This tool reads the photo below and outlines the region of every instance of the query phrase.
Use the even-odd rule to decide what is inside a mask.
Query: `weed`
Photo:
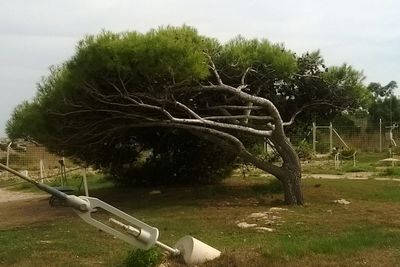
[[[383,171],[379,173],[379,176],[396,176],[400,177],[400,168],[396,167],[390,167],[383,170]]]
[[[160,252],[156,249],[144,250],[137,249],[137,250],[130,251],[124,262],[124,266],[129,267],[154,267],[158,265],[161,261],[162,260],[162,256]]]

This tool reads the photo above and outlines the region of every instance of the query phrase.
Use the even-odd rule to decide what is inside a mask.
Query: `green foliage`
[[[374,126],[379,125],[379,121],[381,118],[384,125],[389,126],[392,121],[392,123],[400,121],[400,100],[395,96],[391,96],[383,99],[377,99],[371,106],[369,110],[370,116],[370,120]]]
[[[295,149],[300,159],[305,160],[312,159],[315,153],[311,144],[304,140],[302,140],[297,146]]]
[[[179,184],[207,184],[219,182],[230,174],[234,167],[235,154],[221,146],[216,145],[187,133],[178,131],[164,134],[160,140],[158,146],[151,150],[145,160],[126,167],[114,164],[110,170],[113,180],[120,184],[127,185],[151,185],[162,184],[166,185]]]
[[[391,168],[387,168],[383,170],[380,174],[380,175],[385,176],[396,176],[396,177],[400,176],[400,168],[396,167],[389,167]]]
[[[124,261],[124,266],[127,267],[156,267],[161,262],[162,258],[162,257],[161,253],[157,250],[156,249],[144,250],[137,249],[137,250],[130,251],[128,255]]]
[[[328,71],[323,74],[322,76],[327,83],[331,85],[330,89],[335,91],[341,97],[336,100],[349,101],[356,101],[356,103],[351,103],[351,105],[357,107],[367,106],[372,102],[372,97],[370,93],[362,82],[364,81],[365,77],[363,73],[356,70],[346,64],[341,65],[343,66],[335,67],[330,67]],[[350,103],[348,103],[349,107],[351,108]]]
[[[29,137],[45,145],[49,150],[99,167],[108,171],[121,182],[146,183],[156,182],[171,183],[186,181],[210,182],[225,176],[229,171],[236,156],[221,139],[214,138],[212,142],[206,141],[208,135],[179,130],[174,138],[163,138],[174,131],[173,127],[148,126],[158,122],[169,122],[170,117],[193,118],[193,114],[188,114],[177,108],[176,99],[202,116],[215,115],[207,108],[224,105],[244,105],[227,93],[220,94],[210,91],[198,93],[195,89],[201,84],[218,83],[210,66],[210,58],[226,84],[236,86],[243,82],[247,84],[246,92],[271,100],[278,108],[285,122],[305,106],[313,107],[299,117],[302,127],[316,114],[323,114],[327,117],[336,115],[339,108],[352,108],[367,104],[370,94],[362,83],[363,75],[347,65],[326,69],[319,51],[298,56],[280,44],[273,44],[266,40],[247,40],[241,37],[236,38],[226,44],[220,44],[214,39],[199,35],[196,29],[187,26],[177,27],[167,26],[144,33],[133,32],[115,33],[104,31],[97,35],[89,35],[79,42],[74,56],[59,66],[50,68],[50,74],[39,83],[36,98],[17,107],[7,125],[7,132],[10,138]],[[327,102],[334,105],[315,113],[315,102]],[[228,132],[241,139],[247,145],[252,146],[251,142],[246,141],[250,134],[243,137],[236,131]],[[255,110],[252,115],[263,116],[270,115],[266,110]],[[253,121],[254,127],[265,128],[265,122]],[[137,104],[144,101],[150,106],[159,108],[145,108]],[[143,156],[148,152],[152,153],[143,162]],[[169,110],[171,117],[162,111]]]
[[[375,99],[384,98],[389,98],[392,96],[393,92],[397,87],[397,83],[394,81],[392,81],[387,84],[388,85],[383,86],[379,83],[373,82],[368,85],[368,90],[373,93]]]

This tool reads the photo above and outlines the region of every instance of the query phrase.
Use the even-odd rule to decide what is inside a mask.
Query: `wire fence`
[[[336,149],[353,149],[360,152],[379,152],[391,150],[394,151],[399,146],[400,148],[400,130],[397,123],[386,123],[382,122],[380,125],[376,125],[365,127],[350,126],[337,124],[328,123],[319,125],[316,123],[312,124],[304,133],[299,133],[289,136],[295,146],[301,141],[305,141],[309,143],[317,153],[324,154],[331,152]]]
[[[4,145],[0,151],[0,162],[21,173],[35,180],[53,180],[60,179],[60,183],[64,182],[61,179],[66,172],[77,171],[81,170],[81,168],[67,159],[48,152],[45,147],[38,145],[32,144],[10,143],[4,149]],[[0,171],[0,179],[5,180],[14,179],[15,177],[11,174],[5,171]]]
[[[360,127],[335,124],[311,124],[307,131],[300,133],[288,135],[294,145],[297,146],[301,140],[309,143],[317,153],[322,154],[330,153],[335,149],[353,149],[358,152],[379,152],[388,151],[400,153],[400,149],[396,150],[398,143],[400,148],[400,130],[395,123],[382,123],[373,127]],[[0,145],[0,162],[28,176],[33,179],[61,179],[62,172],[79,171],[80,167],[76,165],[71,161],[50,153],[42,146],[30,143],[18,143],[2,142]],[[4,171],[0,171],[0,179],[4,180],[14,178],[12,175]]]

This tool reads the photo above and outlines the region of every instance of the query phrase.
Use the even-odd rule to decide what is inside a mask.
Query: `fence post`
[[[10,149],[12,142],[10,142],[7,147],[6,163],[6,166],[9,167],[9,159]],[[9,177],[9,173],[7,170],[6,175],[6,179],[10,178]]]
[[[43,168],[43,159],[40,159],[39,162],[40,177],[42,184],[43,182],[44,177]]]
[[[333,149],[333,128],[332,123],[331,121],[329,126],[330,134],[330,153],[332,153]]]
[[[313,151],[316,152],[316,124],[314,121],[312,124],[312,128],[313,142],[312,140],[313,147]]]
[[[379,122],[379,151],[382,152],[382,120],[380,117]]]
[[[83,170],[83,179],[85,194],[85,196],[89,197],[88,187],[87,183],[86,168],[86,166]]]

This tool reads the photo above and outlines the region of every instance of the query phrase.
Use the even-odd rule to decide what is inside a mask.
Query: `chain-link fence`
[[[335,149],[344,149],[348,148],[353,149],[359,152],[379,152],[391,150],[391,152],[400,152],[400,149],[396,150],[398,144],[400,148],[400,130],[397,123],[389,122],[382,122],[375,125],[354,126],[342,125],[339,123],[314,123],[310,125],[306,131],[295,134],[288,135],[296,147],[300,141],[305,141],[309,143],[317,153],[322,154],[330,153]],[[0,144],[0,162],[35,179],[58,178],[64,170],[69,171],[80,168],[68,160],[50,153],[42,146],[27,142],[11,142],[3,140]],[[10,178],[10,174],[4,171],[0,172],[0,179],[5,179]]]
[[[46,149],[45,147],[39,145],[23,142],[8,142],[7,145],[3,145],[0,150],[0,162],[22,173],[27,176],[36,180],[45,179],[60,179],[66,171],[74,170],[80,168],[69,160],[50,153]],[[0,179],[4,179],[4,180],[13,178],[12,174],[5,171],[0,171]]]
[[[330,152],[335,149],[353,149],[361,152],[379,152],[386,151],[390,148],[392,150],[398,146],[400,147],[400,130],[397,123],[389,122],[382,122],[378,125],[358,126],[352,126],[329,123],[321,124],[314,123],[310,125],[307,131],[290,136],[295,146],[301,140],[307,141],[317,153],[325,154]]]

